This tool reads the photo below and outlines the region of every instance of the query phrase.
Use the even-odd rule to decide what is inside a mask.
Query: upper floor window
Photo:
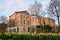
[[[23,20],[23,24],[25,24],[25,20]]]
[[[26,18],[24,14],[23,17],[24,20]]]
[[[28,26],[30,23],[28,19],[27,22]]]

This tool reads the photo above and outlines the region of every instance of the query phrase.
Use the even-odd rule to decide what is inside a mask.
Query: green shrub
[[[44,32],[51,32],[52,28],[51,26],[47,25],[45,25],[44,28]]]
[[[0,39],[5,40],[9,40],[7,39],[14,40],[60,40],[60,36],[58,35],[55,36],[51,35],[33,35],[35,36],[31,35],[24,35],[12,34],[9,36],[10,35],[1,34],[0,37]]]

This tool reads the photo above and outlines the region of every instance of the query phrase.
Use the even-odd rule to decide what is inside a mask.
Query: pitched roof
[[[16,13],[17,14],[18,13],[22,13],[30,15],[29,14],[27,11],[15,11],[17,12],[13,12],[15,13],[11,15],[11,16],[15,14]],[[9,15],[9,17],[10,17],[10,16]]]
[[[17,11],[14,13],[20,13],[29,14],[27,11]]]

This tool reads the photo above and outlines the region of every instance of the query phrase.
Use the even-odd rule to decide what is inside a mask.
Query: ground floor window
[[[17,28],[16,30],[16,27],[12,27],[8,30],[11,32],[16,32]]]
[[[28,32],[30,32],[30,27],[28,27]]]
[[[35,32],[35,28],[31,28],[31,31],[32,33]]]
[[[20,28],[18,26],[17,28],[17,32],[19,32]]]

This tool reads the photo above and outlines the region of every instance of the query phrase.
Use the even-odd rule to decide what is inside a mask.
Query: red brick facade
[[[47,25],[54,26],[55,22],[53,19],[47,18],[38,17],[35,15],[30,14],[26,11],[22,11],[18,12],[15,12],[13,15],[9,16],[9,23],[8,23],[10,27],[18,27],[19,28],[19,32],[28,32],[28,28],[30,28],[34,26],[40,25],[44,25],[44,21],[45,21],[45,25]],[[12,24],[13,24],[13,25],[12,26]]]

